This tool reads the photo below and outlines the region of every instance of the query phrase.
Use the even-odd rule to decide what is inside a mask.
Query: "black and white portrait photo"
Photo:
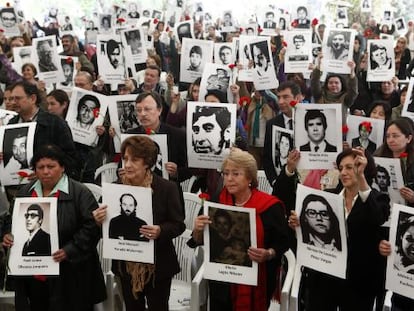
[[[300,264],[318,271],[339,277],[344,278],[345,276],[347,261],[347,242],[345,226],[345,216],[343,210],[343,196],[315,189],[298,184],[295,210],[299,218],[300,225],[297,231],[298,246],[297,251],[297,257]]]
[[[18,27],[17,15],[14,8],[12,7],[3,7],[0,11],[0,25],[3,31],[4,35],[8,36],[8,37],[20,35],[20,31]]]
[[[221,31],[224,32],[230,32],[234,31],[235,27],[235,22],[233,18],[233,12],[229,10],[225,11],[223,11],[221,27]]]
[[[144,236],[145,235],[139,233],[139,228],[144,225],[148,225],[145,221],[140,218],[136,216],[136,212],[139,207],[138,201],[131,193],[125,193],[120,196],[119,200],[119,204],[120,210],[119,215],[111,219],[109,225],[109,238],[112,239],[128,240],[137,241],[149,242],[149,239]]]
[[[33,46],[24,46],[22,47],[13,47],[13,56],[14,62],[12,63],[13,67],[17,71],[21,70],[22,66],[27,63],[31,63],[35,65],[36,65],[35,59],[34,56],[35,52]]]
[[[394,46],[393,40],[385,39],[378,39],[376,40],[368,40],[367,44],[368,56],[368,66],[367,81],[374,81],[378,82],[383,81],[390,81],[395,74],[395,60],[394,51],[393,44]]]
[[[257,263],[251,260],[246,252],[251,247],[255,247],[256,241],[256,226],[254,218],[254,209],[236,207],[208,202],[204,206],[204,214],[209,216],[211,223],[204,230],[204,240],[205,250],[204,261],[206,266],[204,278],[242,284],[255,284],[257,277],[250,279],[247,277],[257,273]],[[218,269],[222,269],[226,266],[232,266],[233,272],[238,271],[233,275],[223,275]]]
[[[59,263],[53,260],[52,254],[58,250],[57,217],[57,198],[32,197],[30,198],[17,198],[13,210],[13,220],[12,233],[14,236],[14,244],[10,251],[10,260],[9,264],[12,275],[34,275],[38,274],[47,275],[59,275]]]
[[[174,33],[175,38],[177,38],[179,42],[183,44],[183,38],[194,38],[193,22],[191,19],[190,21],[186,21],[180,22],[175,24]]]
[[[117,35],[98,35],[97,40],[98,40],[97,47],[97,57],[99,72],[100,74],[107,83],[119,83],[122,81],[124,81],[127,76],[127,71],[125,63],[125,56],[124,47],[121,41]]]
[[[300,30],[292,32],[286,32],[284,36],[286,42],[288,42],[286,50],[285,59],[285,72],[288,73],[305,72],[309,71],[309,64],[312,58],[312,39],[310,31],[298,31]]]
[[[34,132],[36,127],[36,123],[33,122],[29,123],[6,125],[0,127],[0,135],[1,151],[3,154],[3,159],[0,166],[0,172],[1,174],[0,179],[2,185],[11,185],[24,184],[28,182],[27,178],[21,180],[17,173],[20,171],[30,172],[30,162],[33,155],[33,150]]]
[[[361,3],[361,12],[371,12],[371,0],[362,0]]]
[[[261,35],[274,35],[276,32],[277,21],[279,20],[279,15],[274,11],[266,11],[264,12],[263,21],[263,26],[262,30]]]
[[[234,50],[234,45],[231,43],[215,43],[214,46],[214,59],[215,63],[216,63],[224,65],[228,65],[235,62],[235,56],[233,52]]]
[[[99,33],[102,34],[109,34],[113,31],[112,28],[112,16],[109,14],[100,14],[99,17],[100,22],[99,25]]]
[[[272,157],[274,165],[277,174],[278,176],[283,168],[287,163],[289,153],[294,147],[293,135],[293,131],[277,126],[272,126],[272,150],[273,152]]]
[[[154,9],[152,12],[152,18],[155,19],[161,20],[162,18],[162,11],[156,10]]]
[[[414,213],[411,207],[398,204],[393,204],[390,223],[390,232],[389,241],[391,244],[392,251],[387,260],[386,281],[386,288],[406,297],[412,298],[412,289],[414,285]]]
[[[140,14],[139,12],[140,10],[138,6],[138,3],[134,2],[129,2],[127,8],[127,15],[128,19],[136,20],[140,18]]]
[[[209,226],[210,244],[210,262],[252,267],[252,262],[247,253],[248,247],[251,245],[250,240],[250,236],[249,215],[245,213],[238,213],[238,212],[221,209],[211,207],[209,210],[209,216],[212,222]]]
[[[199,98],[204,99],[208,92],[217,92],[223,100],[225,102],[233,102],[233,95],[230,90],[230,86],[232,82],[232,72],[229,67],[225,65],[213,64],[208,63],[205,67],[200,84],[199,91]]]
[[[253,73],[253,79],[254,85],[256,90],[262,90],[277,87],[278,85],[278,81],[276,77],[273,60],[270,48],[270,37],[263,39],[256,37],[249,45],[249,52],[251,59],[253,63],[253,68],[251,69]]]
[[[342,152],[342,139],[341,127],[336,125],[342,124],[342,114],[340,105],[336,104],[325,105],[321,104],[299,104],[295,106],[295,144],[301,153],[301,158],[297,167],[306,168],[333,168],[333,164],[336,158],[337,153]]]
[[[306,29],[310,29],[311,25],[311,23],[308,12],[308,8],[304,6],[298,6],[296,10],[296,17],[293,21],[294,28]]]
[[[103,196],[102,200],[107,206],[107,218],[103,224],[103,256],[106,258],[118,259],[150,263],[154,263],[154,241],[149,239],[140,232],[140,227],[153,224],[151,188],[136,187],[125,185],[119,185],[103,183],[102,187],[103,191]],[[139,256],[136,255],[139,251]]]
[[[406,25],[404,17],[401,16],[401,17],[395,19],[395,27],[398,33],[403,34],[405,34],[407,30],[406,27]]]
[[[60,65],[60,59],[57,53],[56,44],[56,40],[55,36],[47,36],[33,39],[33,44],[35,51],[35,58],[34,58],[36,66],[39,70],[38,75],[39,80],[42,80],[46,83],[57,83],[63,80],[63,73],[62,69]]]
[[[180,67],[180,81],[185,82],[192,83],[197,78],[202,76],[204,68],[206,63],[212,63],[213,51],[214,44],[212,41],[193,39],[184,38],[183,40]]]
[[[96,131],[97,126],[103,125],[104,119],[108,106],[108,101],[107,97],[96,93],[77,88],[73,88],[67,113],[66,120],[71,130],[74,141],[90,146],[96,146],[99,137]]]
[[[401,114],[402,116],[406,116],[414,120],[414,80],[412,77],[409,81],[408,87],[403,107]]]
[[[122,44],[125,48],[124,53],[125,64],[128,69],[128,71],[132,71],[133,75],[137,74],[142,66],[140,64],[145,63],[148,56],[146,45],[148,43],[144,40],[145,36],[144,31],[142,27],[138,27],[133,29],[128,29],[121,31],[121,40]]]
[[[401,168],[400,159],[396,158],[392,158],[374,157],[376,165],[376,174],[373,181],[372,188],[377,190],[388,195],[390,199],[390,205],[395,204],[405,204],[405,202],[401,195],[399,189],[404,188],[404,182]]]
[[[60,80],[60,85],[64,88],[72,88],[74,85],[74,78],[77,72],[75,63],[76,64],[78,62],[78,58],[77,57],[65,56],[59,56],[60,60],[60,65],[62,69],[64,78],[61,82]]]
[[[327,72],[336,73],[340,73],[349,74],[351,70],[347,63],[348,61],[352,60],[353,54],[353,48],[355,33],[353,29],[336,28],[332,29],[326,28],[324,33],[322,47],[323,57],[324,55],[322,66]]]
[[[347,120],[348,131],[346,140],[351,147],[356,147],[361,146],[372,154],[373,154],[378,147],[383,143],[384,135],[384,128],[385,124],[384,120],[358,116],[350,115]]]
[[[219,161],[225,157],[229,152],[231,146],[235,138],[236,109],[235,104],[205,103],[189,102],[187,110],[187,128],[192,130],[187,130],[187,145],[189,166],[194,167],[215,168],[219,167]]]

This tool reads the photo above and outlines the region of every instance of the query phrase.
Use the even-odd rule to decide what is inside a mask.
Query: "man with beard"
[[[120,205],[121,209],[119,215],[111,219],[109,226],[109,238],[114,239],[128,240],[148,242],[149,240],[144,235],[140,234],[139,229],[144,225],[148,225],[145,221],[137,217],[136,216],[137,201],[133,195],[129,193],[126,193],[120,196]]]
[[[58,70],[57,66],[54,64],[53,57],[52,41],[50,38],[49,40],[45,40],[37,42],[37,51],[39,59],[39,63],[38,64],[40,72],[47,72],[54,71]]]

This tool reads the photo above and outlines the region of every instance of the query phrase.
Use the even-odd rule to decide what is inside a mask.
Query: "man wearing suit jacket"
[[[325,139],[327,124],[326,116],[324,114],[321,110],[311,109],[306,112],[304,120],[306,130],[308,134],[309,142],[301,146],[300,147],[300,151],[311,152],[337,152],[337,147],[329,143]]]
[[[43,210],[40,205],[36,204],[31,204],[24,215],[26,220],[26,228],[29,232],[29,238],[24,245],[22,252],[22,256],[51,256],[51,248],[50,235],[41,229],[41,227],[43,220]]]
[[[274,21],[274,13],[272,12],[267,12],[266,15],[266,20],[264,24],[264,28],[271,29],[275,29],[276,25],[276,23]]]
[[[375,143],[369,139],[369,137],[372,131],[372,127],[370,123],[370,122],[365,121],[360,123],[358,127],[359,135],[358,137],[352,139],[352,148],[360,146],[367,150],[372,154],[374,153],[377,148],[377,147],[376,143]]]

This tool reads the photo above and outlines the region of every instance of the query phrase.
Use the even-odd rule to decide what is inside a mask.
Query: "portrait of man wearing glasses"
[[[29,238],[24,244],[22,252],[22,256],[51,256],[51,248],[50,235],[41,228],[43,222],[44,212],[41,206],[37,204],[31,204],[24,215],[26,228],[29,233]]]
[[[325,249],[331,251],[342,251],[341,243],[341,239],[339,227],[339,221],[328,201],[322,196],[314,194],[309,194],[304,199],[302,205],[302,210],[300,216],[300,223],[302,231],[302,238],[304,243]]]
[[[3,26],[3,27],[7,28],[11,28],[15,26],[17,21],[16,15],[14,9],[12,8],[3,8],[0,12],[0,19]]]

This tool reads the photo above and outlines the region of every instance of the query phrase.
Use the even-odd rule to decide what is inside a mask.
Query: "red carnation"
[[[241,107],[248,106],[251,102],[251,98],[247,96],[243,96],[242,97],[241,96],[239,100],[239,104]]]
[[[237,66],[233,63],[229,64],[228,67],[232,70]]]
[[[156,18],[154,18],[153,22],[154,24],[158,24],[159,20]]]
[[[33,277],[37,280],[43,282],[45,282],[47,279],[45,275],[34,275]]]
[[[167,32],[171,31],[170,30],[169,26],[167,26],[165,31]]]
[[[66,62],[65,60],[66,64],[72,64],[73,60],[72,57],[68,56],[70,57],[66,58]]]
[[[298,26],[298,22],[299,21],[296,20],[292,21],[291,25],[294,29],[295,28]]]
[[[259,25],[258,29],[258,33],[261,33],[263,30]]]
[[[298,103],[298,101],[292,100],[292,102],[291,100],[289,104],[293,109]]]
[[[99,108],[94,108],[93,111],[94,118],[98,118],[99,116],[99,112],[100,112]]]
[[[145,131],[147,135],[151,135],[156,133],[150,128],[146,128]]]
[[[316,26],[318,23],[319,22],[317,18],[314,18],[312,21],[312,26]]]
[[[120,25],[121,24],[125,22],[125,19],[121,17],[122,18],[118,18],[117,21]]]
[[[210,195],[207,193],[201,192],[203,193],[200,193],[198,197],[203,200],[210,200]]]
[[[402,158],[407,158],[408,157],[408,153],[407,152],[404,152],[400,153],[399,157]]]
[[[116,153],[113,158],[112,162],[113,162],[117,163],[121,161],[121,153]]]
[[[30,176],[26,171],[18,171],[17,173],[21,179],[26,178]]]
[[[185,15],[185,20],[187,21],[191,19],[191,17],[189,15]]]
[[[4,31],[5,30],[0,28],[0,32],[3,33]]]
[[[342,132],[343,134],[347,134],[349,130],[348,126],[346,124],[342,126]]]
[[[365,38],[369,38],[371,37],[373,32],[372,31],[370,28],[367,28],[364,32],[364,36]]]
[[[287,42],[286,41],[282,41],[282,45],[285,47],[287,47]]]
[[[360,124],[362,129],[366,130],[365,131],[370,133],[372,130],[372,126],[371,122],[367,121],[363,121],[365,122],[361,122],[361,124]]]
[[[241,33],[245,30],[241,27],[239,29],[240,34]]]

